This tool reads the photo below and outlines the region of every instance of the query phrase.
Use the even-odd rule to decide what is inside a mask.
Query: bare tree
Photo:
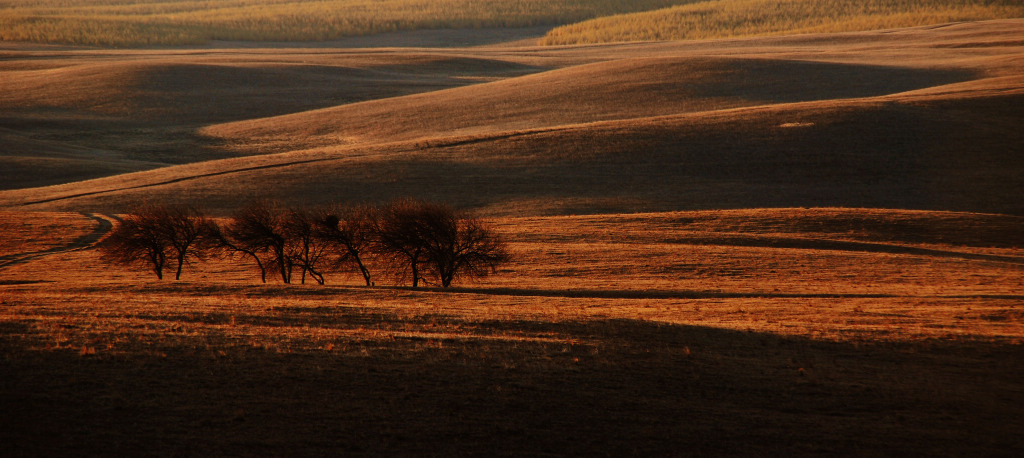
[[[103,259],[109,262],[128,265],[135,264],[142,264],[149,267],[156,275],[158,279],[163,279],[163,270],[166,264],[167,256],[167,248],[164,240],[160,235],[159,225],[155,215],[149,212],[147,208],[139,208],[126,216],[121,222],[99,246]]]
[[[236,213],[222,231],[222,246],[232,252],[240,253],[253,259],[261,271],[261,278],[265,284],[268,271],[278,271],[284,283],[291,283],[293,268],[301,268],[303,284],[308,276],[320,284],[325,284],[325,273],[347,264],[357,269],[368,286],[373,285],[373,277],[367,263],[368,257],[402,276],[411,276],[413,288],[428,278],[435,278],[438,285],[448,287],[459,278],[487,276],[509,258],[504,242],[478,219],[457,212],[446,205],[407,199],[397,201],[381,209],[367,205],[303,210],[295,209],[284,211],[279,206],[264,202],[252,204]]]
[[[176,280],[180,280],[183,269],[192,259],[203,260],[210,249],[218,238],[218,228],[211,220],[194,207],[176,206],[164,206],[162,218],[164,222],[163,227],[167,243],[177,262]]]
[[[287,213],[283,223],[283,230],[288,240],[288,255],[293,265],[298,266],[302,271],[301,281],[304,285],[307,274],[313,278],[317,283],[323,285],[325,282],[324,271],[330,267],[330,263],[335,245],[324,235],[324,218],[321,212],[306,210],[292,210]]]
[[[442,219],[433,232],[427,252],[428,268],[437,275],[443,287],[450,287],[453,281],[461,277],[484,277],[495,271],[500,264],[507,262],[510,258],[503,241],[493,231],[486,227],[478,219],[464,215],[458,216],[453,214]]]
[[[477,219],[459,214],[447,205],[411,200],[400,200],[390,205],[383,211],[379,232],[380,250],[392,262],[404,266],[412,276],[413,287],[417,287],[424,275],[435,275],[442,287],[449,287],[456,278],[486,276],[509,258],[504,242]]]
[[[378,238],[380,213],[377,207],[369,205],[359,205],[348,207],[337,207],[321,211],[319,219],[321,227],[320,237],[336,245],[338,249],[339,265],[350,264],[357,268],[364,280],[367,286],[373,285],[371,273],[367,265],[367,257],[372,253]]]
[[[175,260],[177,264],[175,279],[180,280],[184,267],[194,259],[202,260],[212,241],[217,238],[217,230],[213,222],[195,208],[175,205],[158,205],[154,204],[140,207],[128,214],[124,220],[100,246],[105,258],[110,261],[127,264],[141,263],[150,267],[159,279],[163,279],[163,271],[169,258]]]
[[[222,239],[225,248],[251,257],[260,269],[262,281],[266,284],[266,275],[268,270],[279,273],[284,283],[291,283],[292,259],[287,253],[288,243],[282,213],[277,205],[263,201],[253,203],[236,212],[225,226]]]
[[[384,257],[386,262],[400,271],[407,272],[411,275],[413,288],[418,287],[421,277],[421,270],[426,260],[426,228],[423,222],[427,218],[425,214],[435,210],[435,206],[420,201],[409,199],[402,199],[394,202],[384,208],[380,220],[380,226],[378,236],[378,252]]]

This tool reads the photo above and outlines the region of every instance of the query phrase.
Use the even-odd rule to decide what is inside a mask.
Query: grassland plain
[[[539,42],[548,45],[664,40],[679,40],[808,33],[826,33],[899,28],[953,22],[1024,17],[1024,5],[1015,0],[978,1],[972,0],[836,0],[816,1],[794,0],[714,0],[688,3],[657,10],[601,17],[580,23],[556,27]]]
[[[142,272],[102,264],[95,250],[81,250],[74,244],[101,225],[77,214],[6,212],[0,218],[19,242],[14,250],[51,249],[50,254],[0,268],[0,405],[4,410],[0,431],[8,456],[111,453],[253,455],[344,453],[358,455],[708,454],[1014,456],[1024,450],[1020,437],[1022,386],[1024,244],[1020,217],[963,213],[842,209],[755,210],[489,219],[509,242],[516,259],[493,277],[449,290],[358,286],[360,279],[334,273],[326,286],[260,285],[255,271],[221,259],[193,266],[182,282],[158,282]],[[68,228],[61,232],[39,232],[49,224]]]

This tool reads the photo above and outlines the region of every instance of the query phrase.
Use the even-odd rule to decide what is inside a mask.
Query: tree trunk
[[[320,285],[324,285],[325,284],[325,280],[324,276],[320,273],[310,269],[309,272],[310,272],[310,276]]]
[[[266,269],[263,265],[260,259],[254,255],[253,255],[259,268],[261,272],[261,280],[263,284],[267,283],[266,273]]]
[[[177,261],[178,262],[177,266],[177,270],[175,280],[180,280],[181,275],[182,273],[184,261],[184,255],[179,255]]]
[[[275,253],[278,257],[277,262],[282,279],[283,283],[290,284],[290,280],[291,266],[284,254],[282,249],[275,249],[276,253]]]
[[[371,275],[368,269],[364,265],[357,256],[356,261],[358,266],[362,274],[367,286],[372,286]]]
[[[413,289],[418,287],[419,279],[419,275],[417,262],[413,262],[411,266],[412,276],[412,285]]]
[[[266,268],[256,253],[252,251],[244,250],[239,250],[250,256],[254,259],[258,266],[261,272],[261,280],[263,284],[267,284],[266,272]]]
[[[301,284],[305,284],[306,277],[309,265],[309,242],[304,239],[303,246],[303,251],[300,259],[301,263],[302,271],[301,280]]]
[[[163,280],[163,268],[165,263],[165,259],[162,253],[158,253],[154,254],[150,253],[150,259],[153,265],[153,271],[157,276],[159,280]]]

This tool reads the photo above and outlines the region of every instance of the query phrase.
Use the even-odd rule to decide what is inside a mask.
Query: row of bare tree
[[[100,245],[104,258],[111,262],[149,267],[162,280],[166,268],[173,264],[179,280],[185,265],[216,256],[250,260],[258,269],[265,284],[268,274],[278,276],[285,283],[292,283],[294,274],[300,274],[302,284],[308,277],[323,285],[326,273],[346,270],[358,272],[369,286],[374,284],[375,274],[370,267],[396,278],[411,278],[412,286],[417,288],[422,281],[448,287],[459,277],[484,277],[510,258],[505,243],[479,220],[442,204],[406,199],[381,207],[366,205],[324,207],[313,209],[287,209],[275,203],[258,202],[241,209],[221,225],[192,207],[159,204],[142,206],[127,215],[119,226]]]

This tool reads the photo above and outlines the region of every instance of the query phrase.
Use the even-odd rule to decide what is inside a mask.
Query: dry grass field
[[[1021,456],[1024,442],[1024,184],[1024,20],[1013,19],[869,32],[681,42],[542,47],[518,43],[474,47],[365,49],[270,47],[120,50],[0,43],[0,412],[0,439],[6,456],[106,455],[319,456],[327,455],[784,456]],[[181,281],[159,281],[143,270],[105,264],[95,246],[131,207],[144,202],[192,203],[221,219],[253,199],[269,198],[294,207],[340,202],[385,202],[404,195],[442,201],[477,213],[507,241],[513,260],[489,277],[447,288],[412,288],[387,277],[366,288],[357,274],[330,272],[325,285],[260,283],[258,271],[227,258],[188,266]]]
[[[0,432],[10,456],[127,453],[243,455],[299,454],[414,455],[772,454],[801,455],[1017,455],[1024,447],[1020,439],[1022,390],[1024,254],[1020,217],[958,213],[825,209],[793,209],[491,219],[509,242],[516,260],[489,279],[450,290],[358,286],[356,277],[329,276],[327,286],[261,285],[255,272],[221,260],[195,265],[181,282],[158,282],[143,273],[101,263],[95,250],[53,251],[47,256],[5,266],[0,309],[3,423]],[[97,227],[82,215],[4,213],[4,221],[78,220],[65,239],[51,239],[37,248],[65,246]]]

